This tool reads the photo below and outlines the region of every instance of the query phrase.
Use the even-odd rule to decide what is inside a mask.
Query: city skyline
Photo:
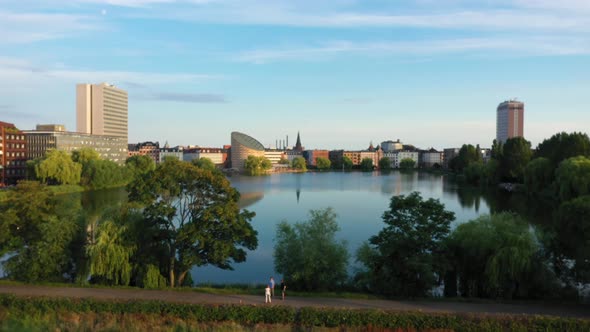
[[[496,135],[496,108],[499,102],[516,97],[526,103],[525,138],[535,145],[559,131],[588,131],[590,102],[585,92],[590,84],[590,4],[586,1],[567,1],[524,0],[477,4],[466,1],[433,1],[365,2],[345,0],[318,3],[314,1],[150,0],[76,0],[65,3],[53,0],[25,1],[4,5],[0,13],[0,121],[14,123],[19,129],[29,130],[42,123],[65,124],[69,131],[76,128],[76,82],[108,82],[129,92],[129,142],[167,141],[172,145],[224,146],[232,130],[252,134],[267,148],[287,135],[293,140],[300,130],[305,147],[321,149],[365,149],[369,143],[397,139],[424,148],[442,149],[468,143],[489,147]]]

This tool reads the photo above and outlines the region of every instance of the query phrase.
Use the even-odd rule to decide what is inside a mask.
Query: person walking
[[[269,284],[267,284],[265,290],[265,303],[271,303],[271,289]]]
[[[281,281],[281,282],[280,286],[282,294],[282,300],[286,299],[285,298],[285,294],[286,290],[287,287],[285,282],[283,278]]]
[[[274,293],[275,283],[274,279],[271,275],[269,285],[270,285],[271,291],[271,296],[274,297]]]

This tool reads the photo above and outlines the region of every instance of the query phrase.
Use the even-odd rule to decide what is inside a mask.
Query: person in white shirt
[[[265,289],[265,303],[271,303],[271,289],[270,285],[267,285]]]

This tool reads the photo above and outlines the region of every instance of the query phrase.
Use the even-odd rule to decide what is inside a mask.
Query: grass
[[[47,188],[57,195],[75,193],[87,191],[87,189],[79,185],[58,185],[54,186],[47,186]]]
[[[83,283],[85,284],[49,282],[36,282],[31,285],[53,287],[82,288],[113,289],[142,290],[156,290],[186,292],[193,292],[217,295],[260,295],[265,288],[265,284],[203,284],[192,287],[164,288],[158,289],[146,289],[130,286],[114,286]],[[294,291],[288,289],[287,293],[289,297],[299,297],[314,298],[318,297],[329,298],[360,299],[381,299],[383,298],[372,294],[356,292],[308,292]],[[27,286],[32,284],[23,282],[4,279],[0,279],[0,285],[11,286]],[[275,289],[275,292],[280,293],[278,289]]]
[[[199,284],[193,287],[187,287],[148,289],[131,286],[118,286],[82,283],[37,282],[29,283],[4,279],[0,279],[0,285],[9,286],[28,286],[32,285],[36,286],[55,287],[78,288],[112,289],[131,290],[160,291],[191,292],[216,295],[249,295],[260,296],[265,288],[265,284],[219,284],[207,283]],[[408,302],[413,301],[446,302],[473,303],[490,304],[490,303],[515,304],[539,304],[580,305],[587,306],[589,305],[573,299],[543,299],[535,300],[529,299],[515,300],[476,298],[455,297],[451,298],[445,297],[405,298],[390,298],[369,293],[346,291],[318,292],[312,292],[298,291],[287,289],[287,297],[315,298],[332,298],[366,300],[392,300]],[[277,295],[280,295],[280,291],[277,287],[275,291]]]

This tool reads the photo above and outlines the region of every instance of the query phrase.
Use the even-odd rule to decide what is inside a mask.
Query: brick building
[[[23,132],[16,128],[14,124],[0,121],[0,186],[9,185],[13,185],[17,183],[17,181],[24,179],[26,175],[26,165],[27,157],[26,138]]]

